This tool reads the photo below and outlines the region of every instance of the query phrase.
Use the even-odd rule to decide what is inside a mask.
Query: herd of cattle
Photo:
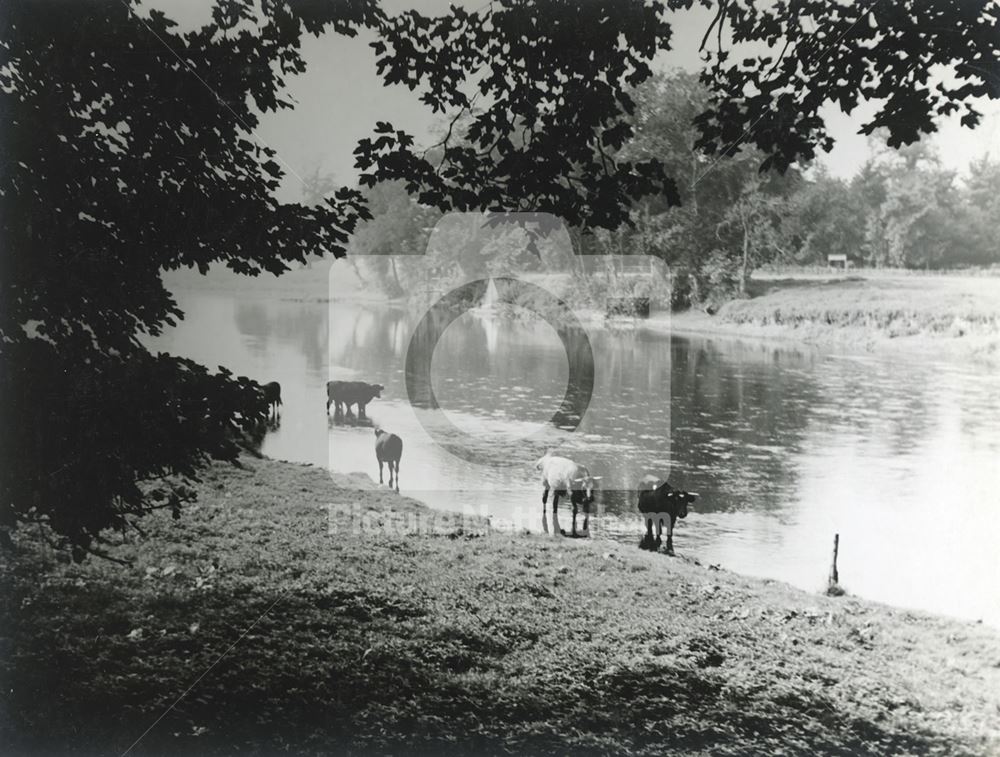
[[[602,477],[592,475],[586,467],[569,459],[548,452],[535,463],[542,476],[542,523],[544,532],[549,533],[546,510],[548,495],[552,492],[552,533],[575,537],[589,536],[590,505],[595,501],[594,491]],[[639,545],[642,549],[657,551],[662,547],[662,531],[666,529],[666,554],[674,555],[672,537],[675,520],[684,518],[698,494],[675,489],[666,481],[647,474],[639,483],[637,507],[645,522],[646,532]],[[357,406],[357,417],[366,418],[366,406],[374,399],[380,397],[385,386],[358,381],[328,381],[327,386],[327,415],[333,404],[335,417],[351,413],[351,406]],[[379,465],[379,483],[383,485],[383,465],[388,465],[389,486],[399,493],[399,466],[403,445],[400,437],[377,426],[374,429],[376,458]],[[279,382],[271,382],[261,387],[270,411],[276,418],[282,403]],[[568,495],[572,508],[572,525],[569,533],[560,528],[558,518],[558,500]],[[581,529],[577,530],[577,519],[581,508],[584,514]]]

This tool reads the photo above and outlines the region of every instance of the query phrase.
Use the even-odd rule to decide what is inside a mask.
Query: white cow
[[[553,491],[552,511],[553,515],[553,534],[566,534],[559,526],[557,506],[560,495],[570,494],[573,509],[572,536],[587,536],[589,527],[589,506],[594,500],[594,485],[603,478],[591,476],[587,468],[567,458],[553,455],[549,452],[536,462],[536,468],[542,472],[543,493],[542,497],[543,509],[542,515],[543,529],[548,534],[548,525],[546,517],[546,507],[549,490]],[[580,504],[584,510],[584,520],[582,532],[577,535],[576,518]]]

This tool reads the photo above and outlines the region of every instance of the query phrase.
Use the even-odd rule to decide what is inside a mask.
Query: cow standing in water
[[[399,493],[399,463],[402,451],[402,441],[400,437],[377,427],[374,431],[376,439],[375,448],[376,455],[379,465],[379,483],[383,484],[383,463],[387,463],[389,470],[389,487],[392,488],[395,481],[395,491]]]
[[[269,407],[269,413],[276,421],[279,415],[279,408],[282,404],[280,383],[273,381],[262,386],[265,401]]]
[[[350,414],[352,404],[356,404],[358,408],[358,418],[366,418],[366,405],[374,398],[381,397],[381,392],[385,387],[379,384],[373,384],[357,381],[328,381],[327,386],[328,397],[326,405],[328,415],[333,403],[335,416],[343,413],[345,407],[348,414]]]
[[[589,525],[590,505],[595,501],[594,490],[596,484],[603,477],[591,476],[587,468],[565,457],[554,456],[549,452],[536,462],[536,468],[542,472],[543,494],[542,524],[544,532],[548,534],[548,525],[546,517],[546,506],[549,490],[553,491],[552,513],[553,521],[553,534],[568,535],[559,527],[558,516],[558,503],[560,495],[570,497],[572,508],[572,529],[570,533],[572,537],[589,536]],[[581,505],[584,512],[583,530],[578,534],[576,526],[578,509]]]
[[[642,550],[658,551],[662,543],[661,538],[663,527],[666,526],[667,534],[666,554],[674,556],[672,538],[673,527],[678,518],[685,519],[688,513],[688,507],[697,499],[697,493],[681,491],[673,488],[665,481],[661,483],[655,477],[647,476],[640,482],[638,496],[638,508],[643,517],[646,527],[646,532],[639,545]],[[656,530],[655,538],[653,534],[654,525]]]

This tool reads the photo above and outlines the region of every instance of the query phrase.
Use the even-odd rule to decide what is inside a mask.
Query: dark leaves
[[[474,12],[453,7],[445,17],[429,18],[413,10],[387,20],[380,30],[377,67],[387,84],[400,83],[421,91],[421,98],[433,111],[457,114],[446,138],[427,154],[414,151],[412,137],[380,122],[374,139],[362,139],[354,153],[363,185],[370,187],[384,181],[402,180],[421,202],[445,210],[543,211],[553,213],[573,225],[616,227],[627,221],[629,205],[648,195],[677,196],[656,158],[625,162],[614,157],[631,137],[634,104],[627,90],[650,76],[649,60],[670,39],[661,4],[630,0],[599,0],[582,4],[565,0],[546,0],[531,4],[506,0]]]
[[[831,143],[819,111],[830,100],[849,113],[862,101],[885,100],[861,131],[865,134],[884,126],[894,147],[911,143],[936,129],[932,115],[962,112],[961,124],[971,127],[977,125],[980,116],[970,98],[976,96],[1000,97],[1000,12],[993,0],[908,0],[884,3],[879,0],[831,5],[827,0],[799,0],[787,3],[762,3],[746,0],[726,4],[720,12],[718,41],[705,40],[709,63],[701,77],[713,92],[713,102],[698,122],[701,133],[698,146],[709,152],[729,153],[744,143],[754,144],[769,154],[767,164],[783,171],[797,161],[812,159],[816,148],[828,149]],[[744,57],[734,63],[721,40],[730,35],[737,50],[742,42],[783,51],[776,63],[767,55]],[[960,84],[956,88],[926,86],[937,66],[951,71]]]
[[[160,270],[189,266],[204,271],[216,260],[243,274],[282,273],[289,263],[323,251],[343,255],[348,234],[369,214],[360,193],[343,189],[321,205],[278,204],[273,195],[284,173],[272,150],[256,143],[252,134],[260,112],[280,108],[284,76],[304,69],[298,51],[301,35],[330,29],[347,34],[359,25],[381,23],[374,0],[349,0],[333,3],[224,0],[216,4],[210,26],[181,34],[164,14],[117,0],[47,4],[43,11],[30,0],[10,0],[0,14],[1,110],[6,118],[0,148],[0,239],[5,263],[0,288],[0,362],[3,366],[4,468],[0,484],[7,521],[40,516],[79,548],[87,548],[101,529],[120,526],[126,514],[142,513],[152,505],[140,483],[151,476],[190,476],[210,458],[235,459],[240,436],[260,415],[261,403],[249,380],[211,373],[193,363],[148,354],[138,340],[183,316],[160,280]],[[177,513],[182,498],[169,505]]]

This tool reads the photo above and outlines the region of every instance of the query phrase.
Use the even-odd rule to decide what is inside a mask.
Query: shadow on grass
[[[466,625],[429,614],[419,603],[383,589],[329,587],[318,581],[296,583],[286,595],[264,592],[253,581],[236,577],[212,590],[192,592],[152,586],[150,580],[114,581],[114,571],[86,581],[52,580],[38,587],[38,573],[22,568],[16,576],[5,570],[2,588],[5,613],[1,736],[9,754],[121,754],[163,715],[130,754],[272,754],[276,753],[447,754],[660,754],[667,750],[756,755],[779,748],[800,754],[921,753],[957,750],[929,735],[896,732],[838,711],[832,699],[794,689],[771,691],[726,679],[724,654],[709,643],[691,640],[684,661],[608,662],[597,668],[586,659],[553,667],[549,649],[531,624]],[[173,706],[179,695],[197,681],[185,698]]]
[[[640,668],[622,670],[604,678],[605,700],[629,703],[629,712],[635,723],[633,747],[640,752],[654,752],[656,748],[668,748],[689,752],[733,755],[777,753],[854,755],[861,754],[956,754],[955,745],[934,735],[895,731],[840,711],[832,698],[800,690],[770,691],[748,683],[729,680],[710,655],[701,657],[692,665],[674,666],[648,665]]]
[[[821,279],[799,278],[767,279],[751,279],[747,285],[747,292],[750,298],[754,299],[778,292],[793,289],[820,289],[832,287],[841,288],[860,288],[866,286],[866,278],[855,275],[832,275],[828,278]]]

